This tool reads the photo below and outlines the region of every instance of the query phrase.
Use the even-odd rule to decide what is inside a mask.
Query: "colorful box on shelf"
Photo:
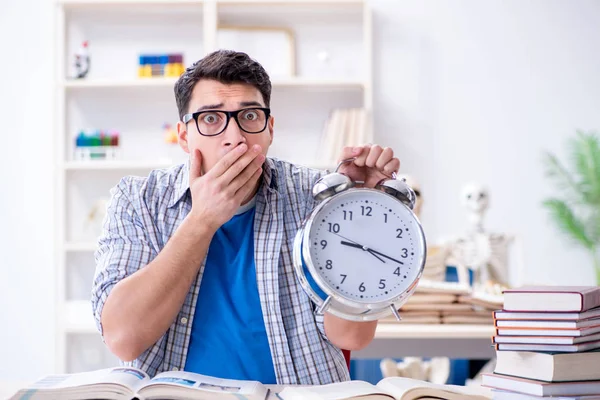
[[[91,160],[114,160],[118,158],[119,140],[120,133],[114,130],[108,131],[97,130],[92,133],[88,134],[81,130],[76,138],[75,143],[74,160],[80,161]]]
[[[165,54],[161,55],[139,55],[139,67],[138,74],[140,78],[155,77],[179,77],[185,70],[183,62],[183,54]]]

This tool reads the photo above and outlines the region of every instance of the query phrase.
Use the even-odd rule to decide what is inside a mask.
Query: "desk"
[[[399,358],[410,356],[430,357],[441,356],[457,359],[489,359],[494,356],[495,350],[492,346],[491,337],[495,334],[493,325],[427,324],[380,323],[379,322],[373,342],[363,350],[352,352],[352,359],[385,358],[383,357]]]

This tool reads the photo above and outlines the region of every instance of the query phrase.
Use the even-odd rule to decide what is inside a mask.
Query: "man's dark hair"
[[[272,86],[268,75],[264,68],[257,62],[249,57],[246,53],[229,50],[218,50],[204,57],[189,67],[185,71],[175,84],[174,91],[180,119],[187,113],[193,89],[198,81],[202,79],[210,79],[218,81],[224,84],[245,83],[253,86],[261,92],[266,107],[269,107]]]

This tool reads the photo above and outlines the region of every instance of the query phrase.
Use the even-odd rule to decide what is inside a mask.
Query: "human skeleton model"
[[[473,291],[481,291],[499,295],[508,284],[508,247],[514,240],[514,236],[500,233],[492,233],[486,232],[483,226],[483,218],[489,206],[489,193],[483,186],[476,184],[468,184],[462,190],[462,201],[468,213],[468,228],[466,234],[445,242],[449,252],[445,265],[456,265],[459,284],[469,285],[469,269],[473,270]]]

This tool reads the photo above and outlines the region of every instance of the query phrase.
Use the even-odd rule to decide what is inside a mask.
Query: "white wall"
[[[53,210],[53,130],[52,91],[53,73],[52,2],[48,0],[36,0],[20,1],[14,0],[0,4],[0,50],[2,54],[0,65],[0,111],[2,146],[0,161],[0,358],[0,380],[27,380],[49,372],[54,367],[54,339]]]
[[[463,183],[473,180],[489,184],[493,203],[486,223],[490,229],[518,233],[525,246],[525,281],[571,284],[592,283],[591,262],[579,251],[570,248],[549,223],[539,203],[552,190],[544,179],[540,159],[542,150],[562,151],[565,140],[577,129],[600,129],[600,55],[597,51],[600,29],[595,22],[600,14],[600,3],[594,1],[528,0],[464,1],[372,0],[375,13],[375,96],[377,141],[394,147],[403,161],[403,171],[413,173],[421,181],[426,199],[423,219],[430,239],[462,232],[464,219],[458,196]],[[0,236],[0,379],[32,379],[53,369],[53,210],[51,194],[53,174],[52,141],[52,2],[48,0],[13,0],[0,6],[0,40],[2,53],[11,55],[0,63],[0,106],[5,142],[1,159]]]
[[[578,129],[600,129],[600,28],[597,23],[600,12],[600,3],[596,1],[529,0],[525,1],[488,0],[418,1],[398,1],[374,0],[375,16],[375,95],[376,131],[380,142],[394,146],[401,157],[403,171],[412,173],[422,182],[425,199],[423,221],[431,241],[463,232],[466,219],[459,198],[461,187],[470,180],[489,185],[492,203],[486,223],[488,229],[516,233],[523,243],[524,263],[523,282],[593,284],[594,277],[590,259],[559,236],[540,205],[543,198],[553,190],[543,176],[541,153],[546,149],[565,155],[564,141]]]

